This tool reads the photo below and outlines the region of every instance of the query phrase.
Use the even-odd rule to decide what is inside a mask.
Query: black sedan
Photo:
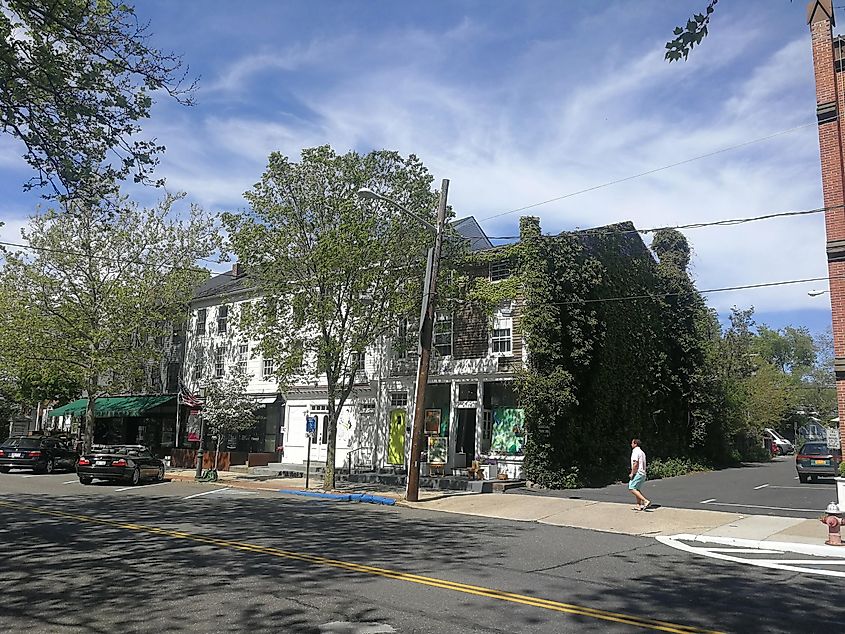
[[[80,457],[77,466],[77,473],[81,484],[88,485],[95,479],[111,481],[121,481],[136,485],[143,480],[163,481],[165,472],[165,466],[163,461],[156,457],[145,447],[137,445],[104,446]]]
[[[42,436],[11,436],[0,445],[0,472],[7,473],[13,468],[30,469],[37,473],[51,473],[57,469],[74,470],[79,454],[69,448],[65,442],[59,438]]]

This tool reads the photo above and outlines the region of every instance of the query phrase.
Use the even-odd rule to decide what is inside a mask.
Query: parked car
[[[786,455],[794,453],[795,449],[793,444],[788,440],[784,438],[777,432],[773,429],[769,428],[765,428],[763,433],[764,438],[770,442],[773,449],[773,453],[777,453],[779,455]]]
[[[163,461],[153,455],[148,448],[139,445],[100,446],[80,457],[77,466],[77,473],[81,484],[88,485],[95,479],[111,481],[122,481],[136,485],[143,480],[163,481],[165,472],[165,466]]]
[[[842,451],[830,449],[825,442],[806,442],[799,450],[796,456],[796,468],[800,483],[806,483],[810,478],[814,479],[820,476],[831,477],[838,475],[839,464],[842,459]]]
[[[74,470],[79,454],[67,446],[63,440],[44,436],[21,436],[8,437],[0,446],[0,472],[7,473],[13,468],[30,469],[37,473],[51,473],[57,469]]]

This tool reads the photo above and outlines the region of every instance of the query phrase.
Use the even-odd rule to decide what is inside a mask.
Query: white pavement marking
[[[182,498],[184,500],[192,499],[194,498],[212,494],[231,489],[228,487],[222,488],[208,491],[207,491]]]
[[[747,540],[681,534],[672,536],[656,536],[657,540],[665,545],[690,553],[736,563],[795,572],[799,572],[822,576],[845,578],[845,570],[830,570],[815,568],[809,568],[794,564],[795,560],[781,560],[742,558],[723,553],[710,548],[693,546],[682,541],[707,542],[725,544],[736,544],[740,546],[749,546],[753,548],[754,544],[763,544],[770,547],[779,547],[778,552],[795,552],[803,554],[817,554],[827,559],[811,560],[800,560],[817,565],[845,565],[845,560],[830,560],[834,555],[823,546]],[[747,548],[738,548],[735,552],[744,552]],[[826,547],[833,550],[837,547]]]
[[[759,490],[770,486],[769,485],[768,483],[755,487],[754,486],[754,490]]]
[[[770,554],[778,554],[782,552],[778,550],[769,550],[754,548],[707,548],[701,550],[706,550],[710,552],[731,552],[736,554],[741,553]]]
[[[120,492],[124,491],[150,487],[156,486],[160,486],[169,484],[169,482],[162,482],[158,483],[143,485],[139,485],[131,486],[115,489],[115,492]]]
[[[61,483],[64,485],[75,483],[79,482],[78,478],[73,480],[68,481]]]
[[[707,504],[710,503],[715,502],[716,498],[712,498],[700,502],[703,504]]]
[[[702,502],[702,504],[706,504],[718,506],[723,506],[747,508],[752,508],[772,510],[776,510],[791,511],[811,513],[816,514],[825,512],[824,510],[804,509],[798,508],[784,507],[766,506],[749,504],[735,503],[722,503],[716,502],[714,498],[713,500],[707,500]]]

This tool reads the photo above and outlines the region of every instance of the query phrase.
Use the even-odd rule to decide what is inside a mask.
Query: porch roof
[[[105,397],[97,398],[95,404],[95,417],[124,416],[139,416],[174,399],[175,395],[164,395]],[[70,414],[79,415],[85,412],[88,404],[88,399],[82,398],[52,410],[48,415],[52,417]]]

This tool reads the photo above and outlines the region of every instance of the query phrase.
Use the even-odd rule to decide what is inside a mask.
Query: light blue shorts
[[[639,490],[642,485],[646,480],[646,475],[641,473],[637,473],[629,482],[628,487],[629,490]]]

